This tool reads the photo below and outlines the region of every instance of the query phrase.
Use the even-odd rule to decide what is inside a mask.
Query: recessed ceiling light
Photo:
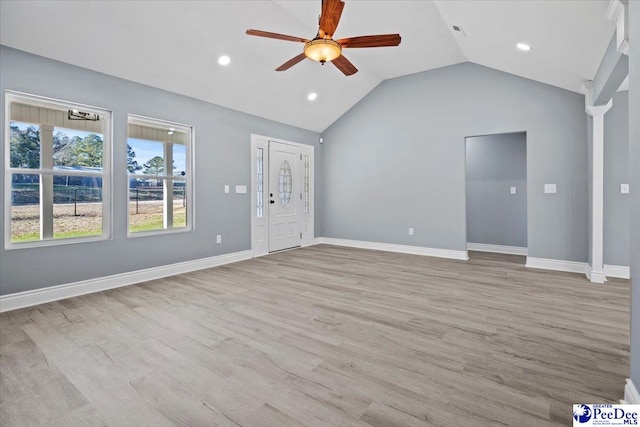
[[[167,131],[168,135],[173,135],[174,133],[174,131],[168,131],[168,133]]]
[[[519,49],[525,51],[530,51],[531,49],[530,45],[523,43],[519,43],[515,46]]]
[[[308,100],[311,101],[315,101],[313,100],[317,99],[317,93],[313,92],[308,95]]]
[[[229,64],[230,62],[230,57],[226,55],[225,55],[218,57],[218,63],[221,65],[225,66]]]

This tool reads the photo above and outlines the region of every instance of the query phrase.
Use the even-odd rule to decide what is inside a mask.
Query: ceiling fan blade
[[[250,35],[281,40],[306,43],[310,40],[303,38],[276,33],[258,30],[252,29],[246,30],[246,34]]]
[[[384,35],[373,35],[344,38],[336,40],[344,48],[360,48],[373,47],[396,46],[400,45],[401,39],[400,34],[386,34]]]
[[[347,59],[342,55],[341,55],[335,59],[331,62],[342,72],[347,76],[353,75],[358,71],[356,67]]]
[[[288,69],[294,65],[300,62],[306,58],[304,52],[300,54],[289,60],[277,68],[276,67],[276,71],[283,71]]]
[[[344,2],[340,0],[323,0],[321,16],[319,22],[319,37],[332,37],[336,30],[344,7]]]

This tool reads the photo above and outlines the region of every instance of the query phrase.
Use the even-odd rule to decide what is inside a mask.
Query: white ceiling
[[[2,0],[0,4],[0,44],[189,96],[273,120],[316,131],[323,131],[383,80],[466,61],[473,62],[577,92],[582,81],[594,78],[598,65],[614,31],[614,24],[604,17],[608,1],[516,0],[486,1],[383,1],[347,0],[335,38],[384,33],[401,33],[401,46],[369,49],[345,49],[344,54],[360,71],[347,78],[330,64],[323,66],[308,59],[285,72],[274,72],[275,68],[302,51],[303,44],[248,36],[243,31],[252,28],[310,38],[316,34],[321,2],[269,0],[253,1],[24,1]],[[515,49],[516,42],[528,42],[533,48],[528,54]],[[223,54],[230,55],[232,63],[226,67],[219,66],[216,59]],[[452,23],[463,27],[466,37],[459,36],[450,29]],[[313,91],[318,93],[317,101],[309,102],[306,95]]]

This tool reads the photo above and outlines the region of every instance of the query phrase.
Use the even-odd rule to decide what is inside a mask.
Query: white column
[[[163,198],[164,204],[164,213],[163,218],[164,228],[168,229],[173,227],[173,179],[164,179],[164,194]],[[164,145],[164,173],[168,176],[173,176],[173,144],[165,142]]]
[[[53,175],[40,175],[40,239],[49,239],[53,238]],[[40,169],[53,169],[53,125],[40,125]]]
[[[603,261],[603,241],[604,205],[604,115],[612,106],[611,99],[606,105],[600,106],[587,106],[586,111],[592,118],[592,168],[591,172],[592,178],[592,192],[591,202],[592,218],[591,233],[592,237],[591,242],[591,264],[587,275],[591,282],[598,283],[604,283],[606,280]]]

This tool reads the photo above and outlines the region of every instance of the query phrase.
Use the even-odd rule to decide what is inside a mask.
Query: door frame
[[[252,257],[257,257],[269,254],[269,211],[268,207],[269,159],[269,141],[294,146],[301,149],[303,159],[299,159],[300,181],[301,195],[304,190],[304,156],[309,155],[309,174],[310,178],[309,191],[309,213],[304,213],[304,203],[301,203],[300,214],[300,221],[301,227],[306,219],[309,223],[309,231],[302,234],[300,247],[311,246],[314,240],[315,181],[314,160],[314,146],[251,133],[251,151],[250,155],[251,173],[251,245]],[[263,158],[262,162],[263,168],[263,193],[262,197],[263,217],[257,219],[257,151],[261,147]],[[259,225],[263,227],[264,237],[261,241],[257,241]]]
[[[464,185],[465,239],[465,249],[468,253],[469,250],[484,252],[498,253],[528,256],[531,232],[530,234],[531,202],[530,204],[532,188],[531,183],[530,151],[529,130],[525,129],[523,130],[511,130],[497,131],[468,135],[463,138],[462,148],[464,156],[464,174],[463,181]],[[499,245],[483,244],[472,244],[475,242],[469,242],[468,231],[468,217],[469,213],[467,207],[468,190],[467,183],[467,146],[469,138],[496,136],[510,134],[524,134],[525,139],[526,187],[526,213],[527,217],[526,224],[527,247],[519,247]]]

